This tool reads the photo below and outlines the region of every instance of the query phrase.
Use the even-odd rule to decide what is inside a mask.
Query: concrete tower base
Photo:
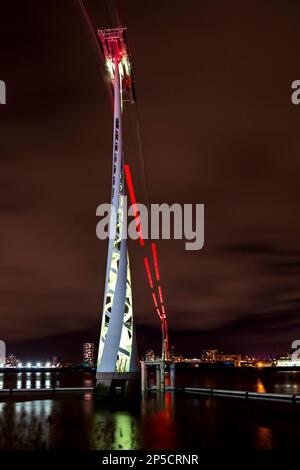
[[[140,378],[138,372],[118,373],[96,373],[96,385],[94,391],[94,399],[97,401],[104,401],[111,397],[118,395],[122,395],[122,397],[131,396],[135,394],[139,390],[140,386]]]

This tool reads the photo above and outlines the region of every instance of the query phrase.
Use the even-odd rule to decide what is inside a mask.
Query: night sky
[[[178,352],[199,356],[201,348],[214,347],[234,352],[279,354],[288,350],[292,341],[300,337],[300,198],[299,181],[300,159],[300,108],[291,103],[291,82],[300,78],[299,40],[300,34],[300,3],[295,0],[235,1],[183,0],[128,0],[117,3],[121,23],[126,25],[134,68],[144,157],[150,203],[205,203],[205,245],[202,251],[185,251],[183,241],[157,241],[170,330],[170,341]],[[112,114],[104,78],[104,68],[76,0],[11,0],[1,3],[0,30],[0,77],[7,85],[7,105],[0,106],[1,125],[0,152],[0,337],[7,342],[8,350],[23,357],[59,354],[65,358],[80,357],[82,340],[97,339],[101,321],[107,242],[96,239],[96,207],[110,200],[111,170]],[[154,312],[142,260],[143,254],[137,242],[129,241],[132,268],[134,307],[141,354],[147,347],[159,347],[159,324]],[[137,145],[135,106],[127,105],[125,110],[126,128],[125,152],[132,169],[138,200],[145,203],[145,193]],[[107,26],[109,21],[103,0],[85,0],[96,26]]]

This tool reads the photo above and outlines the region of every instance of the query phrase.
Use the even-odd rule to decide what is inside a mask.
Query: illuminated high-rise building
[[[83,344],[83,362],[84,364],[88,364],[91,368],[92,367],[95,365],[94,358],[94,343],[90,342],[87,342]]]
[[[127,247],[127,239],[124,206],[125,189],[124,172],[124,164],[122,116],[124,107],[124,101],[134,101],[134,94],[129,55],[124,28],[120,27],[115,29],[99,30],[98,35],[105,59],[108,74],[113,87],[114,107],[113,151],[112,160],[112,189],[111,204],[113,209],[110,216],[110,235],[108,249],[102,320],[99,345],[96,377],[98,386],[102,385],[107,391],[111,386],[113,381],[127,380],[136,378],[138,370],[133,313],[130,268]]]

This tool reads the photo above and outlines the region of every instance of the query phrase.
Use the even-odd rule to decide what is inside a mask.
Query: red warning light
[[[156,295],[153,291],[152,295],[155,307],[158,308],[158,304],[156,296]]]
[[[165,303],[163,301],[162,291],[161,286],[158,286],[159,297],[160,299],[161,304]]]
[[[156,244],[154,243],[151,244],[152,248],[152,251],[154,264],[156,276],[157,281],[160,281],[160,277],[158,263],[156,247]]]
[[[149,283],[151,289],[153,289],[153,283],[151,274],[149,264],[148,258],[146,257],[145,256],[144,261],[145,266],[148,279]]]

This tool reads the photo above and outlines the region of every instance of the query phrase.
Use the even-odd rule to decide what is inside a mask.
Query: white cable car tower
[[[108,251],[102,320],[97,365],[96,378],[98,391],[108,392],[113,384],[120,381],[127,384],[128,380],[134,380],[138,378],[138,363],[133,315],[131,281],[129,260],[127,248],[126,227],[123,220],[127,215],[123,213],[124,201],[124,184],[122,137],[122,121],[123,101],[129,101],[134,102],[134,91],[128,49],[125,36],[125,28],[120,27],[112,29],[102,29],[97,32],[99,40],[105,59],[107,70],[113,87],[114,105],[113,161],[112,168],[112,197],[111,202],[117,216],[110,215],[110,235]]]

